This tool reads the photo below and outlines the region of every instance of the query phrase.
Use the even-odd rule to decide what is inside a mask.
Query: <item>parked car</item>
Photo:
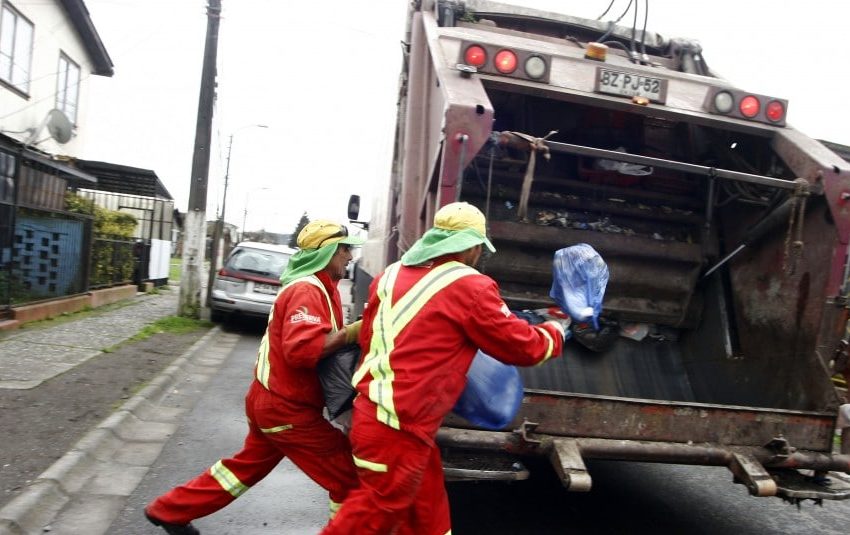
[[[233,315],[260,317],[266,318],[280,288],[280,277],[296,250],[285,246],[251,242],[243,242],[236,245],[215,277],[211,300],[211,320],[217,322],[223,321]]]

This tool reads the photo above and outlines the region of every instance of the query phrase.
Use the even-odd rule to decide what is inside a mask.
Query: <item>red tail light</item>
[[[511,74],[517,69],[517,56],[512,50],[503,49],[496,54],[494,62],[497,70],[504,74]]]
[[[725,115],[735,118],[761,122],[775,126],[785,126],[785,119],[787,115],[788,101],[780,98],[748,92],[726,87],[710,89],[704,104],[705,109],[711,113]]]
[[[757,116],[759,112],[760,108],[760,103],[758,99],[752,95],[748,95],[741,100],[739,105],[739,109],[742,115],[748,118],[752,118]]]
[[[780,101],[774,100],[768,103],[765,110],[765,114],[768,119],[773,122],[779,122],[784,118],[785,114],[785,107]]]
[[[486,49],[478,45],[471,45],[465,50],[464,56],[465,64],[477,67],[482,67],[486,63],[487,57]]]
[[[548,84],[552,57],[538,52],[513,48],[507,48],[497,45],[475,42],[462,42],[459,52],[457,69],[467,76],[473,73],[504,76]]]

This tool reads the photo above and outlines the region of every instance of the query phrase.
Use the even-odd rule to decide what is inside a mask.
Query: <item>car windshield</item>
[[[235,272],[242,272],[248,274],[261,276],[276,279],[280,277],[288,263],[290,258],[289,254],[282,252],[242,247],[235,249],[228,259],[225,267],[228,271]]]

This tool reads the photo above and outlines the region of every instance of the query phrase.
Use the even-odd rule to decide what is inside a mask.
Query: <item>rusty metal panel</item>
[[[827,451],[831,450],[835,419],[834,414],[689,403],[682,403],[583,395],[575,395],[527,390],[514,425],[518,425],[525,419],[538,423],[537,433],[555,436],[585,437],[668,442],[686,442],[744,446],[761,446],[782,435],[792,447],[815,451]]]
[[[692,325],[695,318],[688,316],[689,306],[702,265],[702,247],[697,244],[657,240],[636,236],[577,230],[506,221],[491,221],[490,226],[491,239],[498,250],[497,254],[482,263],[481,270],[501,282],[505,299],[516,308],[538,308],[551,302],[548,297],[551,281],[553,253],[560,248],[579,243],[588,243],[599,251],[608,264],[610,275],[604,306],[605,313],[612,317],[630,321],[643,321],[675,326]]]
[[[494,240],[523,244],[544,249],[551,253],[567,244],[583,242],[591,245],[602,253],[626,255],[644,258],[691,263],[702,263],[702,253],[699,245],[669,241],[662,241],[633,236],[567,229],[506,221],[490,221],[489,230]]]
[[[820,344],[835,347],[830,342],[837,333],[822,332],[824,304],[830,296],[827,292],[830,271],[829,264],[838,239],[836,227],[828,221],[824,200],[816,198],[809,201],[802,236],[802,250],[797,258],[790,246],[787,227],[778,229],[774,234],[730,262],[729,270],[737,328],[740,333],[740,354],[747,371],[745,377],[763,378],[763,387],[773,390],[776,405],[783,406],[829,409],[835,407],[834,391],[830,387],[829,376],[817,351]],[[734,241],[747,225],[747,220],[740,218],[726,225],[726,233]],[[819,335],[826,337],[821,341],[817,340]],[[793,266],[793,273],[787,270]]]
[[[21,169],[18,193],[18,204],[25,206],[50,210],[64,210],[67,181],[55,175],[49,174],[39,169],[24,165]]]

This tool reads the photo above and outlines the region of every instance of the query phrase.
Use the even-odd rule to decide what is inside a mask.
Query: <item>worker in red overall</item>
[[[222,459],[194,479],[153,500],[145,509],[146,518],[170,534],[191,535],[200,533],[190,522],[223,508],[265,477],[286,456],[306,474],[329,492],[331,517],[357,481],[349,444],[345,436],[323,417],[324,399],[316,370],[319,360],[343,346],[356,340],[360,329],[360,321],[344,327],[340,296],[337,287],[352,257],[350,246],[361,244],[363,240],[349,235],[346,227],[330,221],[318,220],[307,224],[298,235],[297,242],[300,249],[291,259],[281,278],[282,286],[269,315],[268,325],[258,351],[254,380],[247,393],[245,403],[249,429],[242,450],[229,459]]]
[[[513,315],[502,300],[496,282],[474,269],[485,245],[492,253],[496,251],[485,235],[485,216],[475,207],[466,203],[451,203],[440,209],[435,215],[434,224],[397,263],[390,266],[372,283],[360,338],[364,356],[352,382],[358,392],[354,405],[352,428],[349,437],[361,485],[350,493],[339,511],[323,531],[323,535],[383,534],[443,535],[451,531],[449,506],[444,484],[441,460],[435,437],[443,419],[463,392],[466,374],[478,349],[505,363],[524,366],[539,364],[561,354],[565,326],[556,320],[533,326]]]

